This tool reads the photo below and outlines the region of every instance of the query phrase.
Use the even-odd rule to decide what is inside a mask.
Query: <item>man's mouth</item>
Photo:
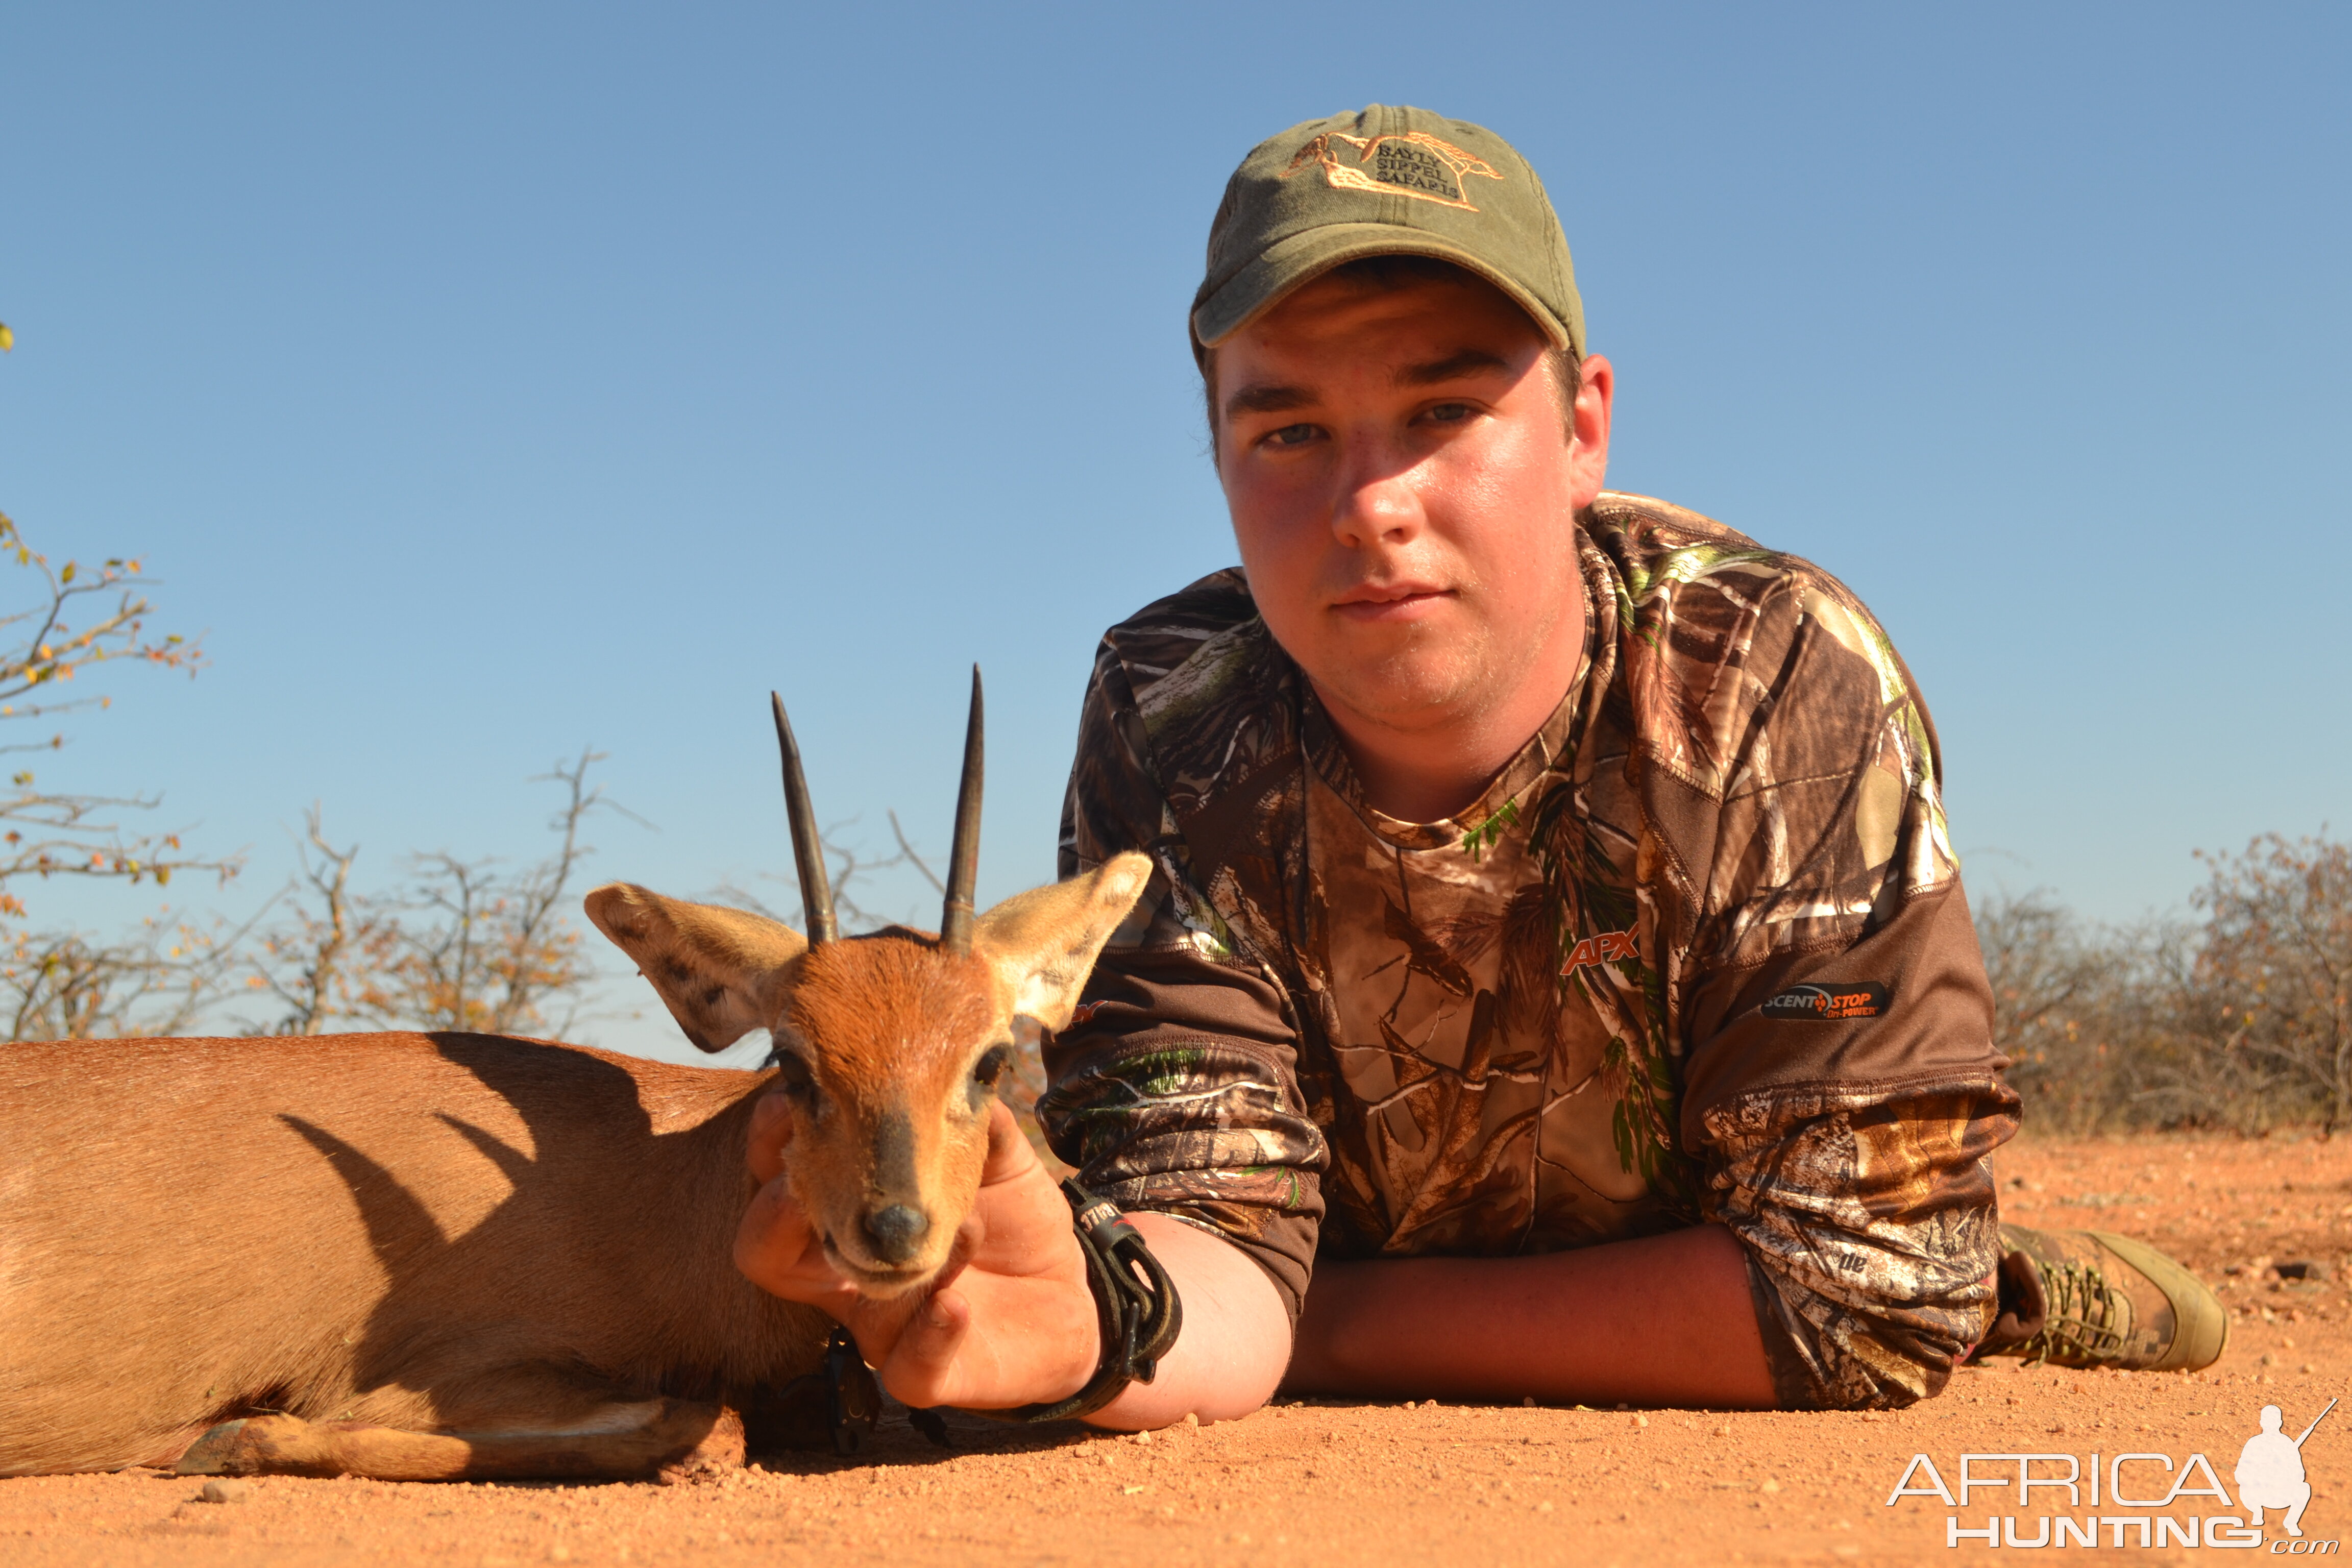
[[[1419,581],[1361,585],[1335,601],[1330,608],[1337,614],[1349,620],[1370,623],[1415,620],[1428,613],[1438,602],[1453,597],[1452,591]]]

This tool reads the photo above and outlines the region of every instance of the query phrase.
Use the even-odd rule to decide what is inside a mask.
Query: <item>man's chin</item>
[[[1310,669],[1318,696],[1345,724],[1349,719],[1407,733],[1442,729],[1475,712],[1481,705],[1478,681],[1468,678],[1454,660],[1389,660],[1383,667],[1342,666],[1331,672],[1335,679]]]

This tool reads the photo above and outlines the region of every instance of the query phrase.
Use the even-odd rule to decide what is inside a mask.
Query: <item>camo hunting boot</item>
[[[2004,1224],[2000,1229],[2006,1254],[1999,1269],[2000,1318],[1972,1357],[2007,1355],[2066,1366],[2168,1371],[2201,1369],[2218,1360],[2228,1340],[2228,1313],[2212,1292],[2179,1264],[2143,1243],[2108,1232],[2044,1231]]]

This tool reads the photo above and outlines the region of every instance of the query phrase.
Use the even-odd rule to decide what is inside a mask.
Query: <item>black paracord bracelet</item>
[[[970,1414],[1002,1422],[1030,1424],[1081,1417],[1107,1406],[1132,1382],[1152,1383],[1159,1361],[1175,1342],[1181,1328],[1181,1302],[1174,1283],[1141,1236],[1109,1200],[1092,1194],[1073,1179],[1061,1184],[1072,1209],[1076,1237],[1087,1263],[1089,1279],[1097,1306],[1102,1350],[1097,1370],[1084,1388],[1065,1400],[1000,1410],[973,1410]]]

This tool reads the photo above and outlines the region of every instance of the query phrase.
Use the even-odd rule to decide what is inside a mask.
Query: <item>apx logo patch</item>
[[[1586,938],[1579,942],[1560,969],[1561,976],[1569,976],[1583,966],[1594,966],[1637,958],[1639,953],[1636,933],[1630,929]]]
[[[1328,184],[1335,188],[1401,195],[1475,212],[1480,210],[1467,198],[1463,180],[1468,174],[1500,181],[1504,176],[1489,163],[1461,148],[1426,132],[1413,132],[1361,139],[1333,132],[1319,134],[1299,150],[1282,177],[1286,180],[1306,167],[1320,165]]]
[[[1891,988],[1879,982],[1843,982],[1829,984],[1801,984],[1788,987],[1762,1003],[1759,1014],[1767,1018],[1811,1021],[1830,1021],[1879,1017],[1891,999]]]

